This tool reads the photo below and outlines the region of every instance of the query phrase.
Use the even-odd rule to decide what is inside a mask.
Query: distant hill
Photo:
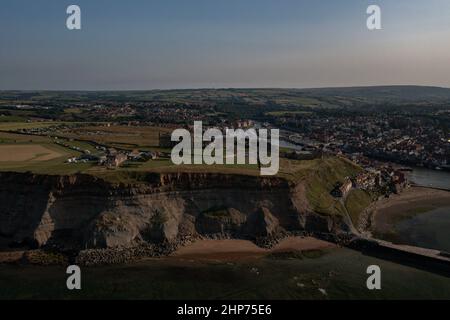
[[[446,100],[450,99],[450,88],[435,87],[427,86],[371,86],[369,87],[344,87],[328,88],[306,89],[301,91],[318,96],[336,96],[352,98],[361,98],[369,100],[371,99],[378,100],[404,100],[413,101]]]
[[[298,107],[353,107],[384,104],[415,105],[426,106],[445,103],[450,106],[450,88],[422,86],[372,86],[370,87],[350,87],[295,89],[279,89],[275,88],[259,89],[188,89],[166,90],[120,91],[0,91],[0,105],[26,104],[53,105],[72,103],[119,103],[123,102],[138,103],[160,102],[182,104],[213,104],[237,106],[260,106],[281,107],[285,106]]]

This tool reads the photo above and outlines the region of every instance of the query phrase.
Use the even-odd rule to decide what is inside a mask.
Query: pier
[[[390,242],[378,239],[361,237],[353,238],[348,244],[348,247],[359,251],[366,255],[372,256],[378,258],[413,267],[419,269],[439,274],[450,278],[450,253],[437,250],[405,245],[394,244]]]

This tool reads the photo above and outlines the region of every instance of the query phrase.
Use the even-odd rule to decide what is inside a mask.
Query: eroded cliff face
[[[348,220],[340,216],[327,217],[316,214],[311,210],[305,196],[304,184],[294,184],[283,179],[272,177],[258,177],[204,173],[188,173],[148,174],[144,181],[134,185],[114,184],[89,175],[56,176],[36,175],[29,173],[0,173],[0,236],[18,244],[27,244],[35,246],[54,245],[64,248],[100,248],[135,245],[141,243],[175,242],[186,237],[217,234],[249,239],[274,236],[284,231],[300,231],[337,233],[349,230]]]

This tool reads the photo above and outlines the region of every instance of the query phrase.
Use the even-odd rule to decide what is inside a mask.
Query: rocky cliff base
[[[136,257],[166,254],[187,241],[204,237],[249,239],[263,246],[287,234],[299,233],[344,234],[350,232],[351,224],[346,217],[339,215],[321,215],[312,210],[305,195],[305,185],[274,177],[260,177],[199,173],[148,174],[139,184],[129,184],[111,183],[91,175],[54,176],[25,173],[0,173],[0,245],[4,247],[19,246],[31,248],[41,248],[61,252],[76,252],[78,261],[85,264],[125,262]]]

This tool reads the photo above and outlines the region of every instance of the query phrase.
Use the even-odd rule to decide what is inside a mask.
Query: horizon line
[[[450,89],[450,87],[435,85],[404,84],[394,84],[390,85],[361,85],[339,86],[298,87],[226,87],[192,87],[168,88],[160,89],[162,88],[140,89],[0,89],[0,92],[16,91],[21,92],[134,92],[157,91],[174,91],[181,90],[179,91],[200,90],[305,90],[328,89],[372,88],[391,87],[418,87],[444,89]]]

